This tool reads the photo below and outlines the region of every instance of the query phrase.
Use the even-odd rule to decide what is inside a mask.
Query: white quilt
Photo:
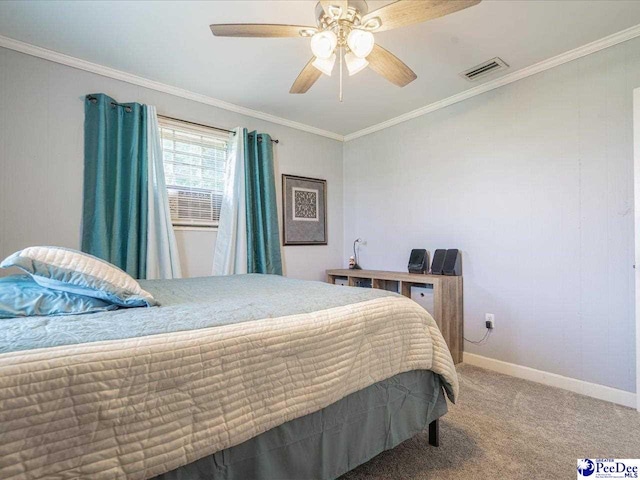
[[[442,376],[455,400],[459,386],[451,355],[433,319],[424,309],[406,298],[391,296],[310,313],[158,335],[0,354],[0,479],[73,478],[102,479],[144,479],[158,475],[242,442],[283,423],[326,407],[351,393],[402,372],[418,369],[430,369]]]

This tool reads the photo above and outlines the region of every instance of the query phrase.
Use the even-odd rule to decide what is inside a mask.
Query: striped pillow
[[[32,275],[36,282],[45,287],[101,299],[116,305],[127,307],[153,306],[158,304],[152,295],[142,289],[135,279],[117,267],[101,259],[85,253],[70,249],[58,247],[35,246],[19,251],[8,257],[0,264],[1,268],[17,267]]]

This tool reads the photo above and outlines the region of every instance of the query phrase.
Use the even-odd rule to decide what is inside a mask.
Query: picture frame
[[[282,179],[283,246],[308,245],[327,245],[327,203],[326,180],[283,174]]]

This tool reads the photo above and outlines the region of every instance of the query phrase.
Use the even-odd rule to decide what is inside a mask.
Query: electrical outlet
[[[494,329],[495,327],[495,319],[494,314],[489,313],[485,313],[485,325],[487,329]]]

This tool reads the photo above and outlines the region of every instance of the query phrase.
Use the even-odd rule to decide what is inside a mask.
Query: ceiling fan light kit
[[[353,52],[349,52],[344,57],[347,68],[350,76],[352,76],[358,73],[367,67],[369,63],[366,59],[356,56]]]
[[[323,59],[328,59],[333,55],[338,43],[338,39],[335,33],[330,30],[327,30],[316,33],[311,39],[310,47],[313,53],[316,57]]]
[[[316,68],[321,72],[328,76],[331,76],[335,64],[336,58],[335,52],[328,58],[316,57],[312,64]]]
[[[359,58],[366,58],[372,51],[375,44],[375,40],[373,35],[371,32],[359,29],[352,29],[348,35],[347,40],[347,44],[352,53]]]
[[[350,76],[357,74],[368,66],[375,72],[397,86],[404,87],[417,78],[416,74],[402,61],[375,42],[374,33],[426,21],[453,13],[478,4],[482,0],[398,0],[369,13],[366,0],[321,0],[316,6],[316,19],[317,27],[309,26],[265,24],[214,24],[210,26],[214,36],[239,37],[311,37],[310,47],[314,57],[306,65],[296,79],[290,90],[292,94],[306,93],[322,74],[330,76],[339,54],[340,87],[339,98],[342,102],[342,86],[343,58]]]

